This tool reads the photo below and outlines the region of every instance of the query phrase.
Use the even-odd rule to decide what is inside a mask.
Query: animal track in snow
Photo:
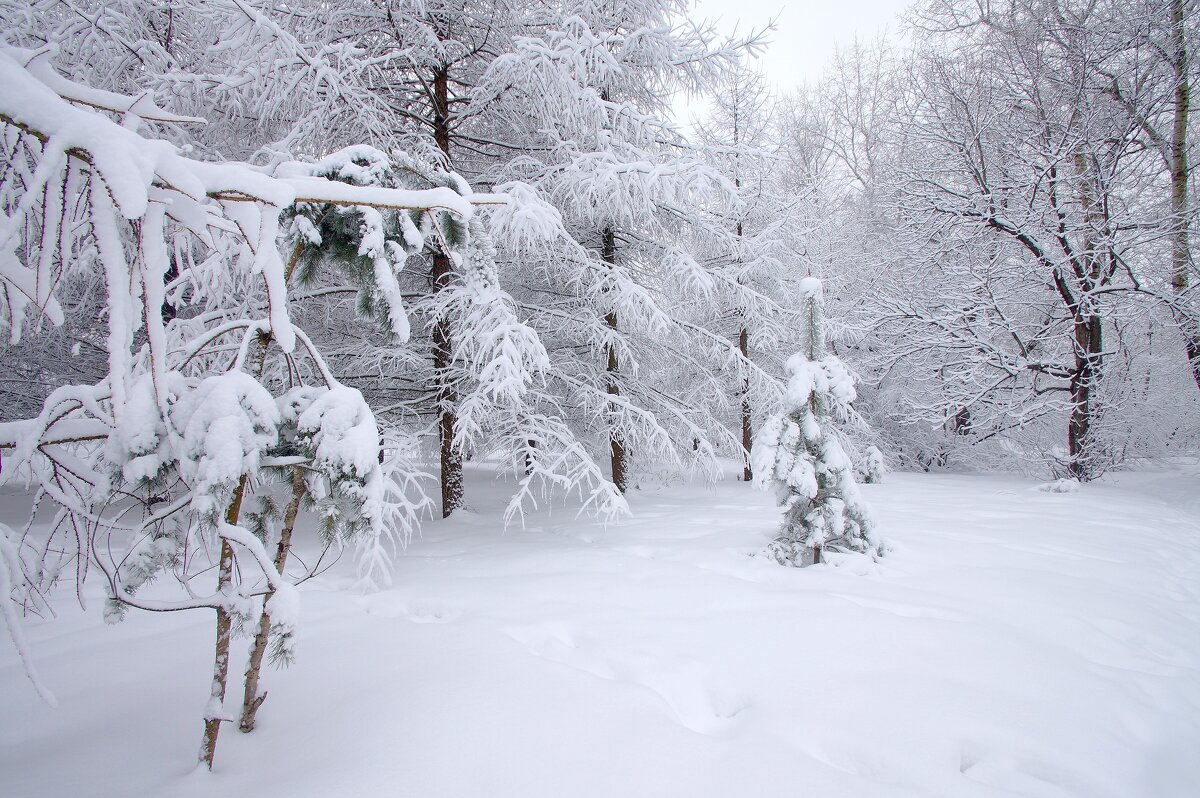
[[[831,596],[845,600],[867,609],[876,609],[906,618],[912,618],[942,620],[957,622],[965,622],[970,620],[967,615],[951,610],[941,608],[901,603],[888,600],[881,600],[846,594],[832,593]]]
[[[630,682],[651,690],[667,703],[679,724],[700,734],[717,734],[748,705],[743,697],[714,683],[708,668],[698,660],[682,657],[665,657],[634,650],[622,651],[603,650],[593,637],[578,635],[566,622],[547,622],[506,628],[504,632],[534,655],[578,669],[604,679]]]
[[[371,615],[388,618],[405,618],[415,623],[446,623],[459,619],[464,613],[461,608],[434,598],[407,598],[391,593],[380,593],[366,598],[364,602],[366,612]]]

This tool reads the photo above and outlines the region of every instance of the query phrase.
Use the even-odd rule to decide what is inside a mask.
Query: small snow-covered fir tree
[[[857,471],[860,481],[865,484],[878,484],[882,482],[888,470],[884,456],[880,449],[872,444],[867,447],[858,466]]]
[[[856,394],[853,377],[837,357],[826,353],[824,344],[822,288],[819,279],[805,278],[799,288],[808,325],[801,350],[787,361],[788,386],[783,401],[783,412],[772,416],[756,436],[750,461],[757,486],[774,491],[784,516],[778,535],[767,549],[781,565],[802,566],[820,562],[822,550],[827,548],[877,554],[879,549],[869,511],[859,494],[852,463],[833,433],[833,425],[846,419]]]

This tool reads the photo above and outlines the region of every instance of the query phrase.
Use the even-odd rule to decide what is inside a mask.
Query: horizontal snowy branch
[[[43,53],[0,46],[0,80],[6,88],[0,96],[0,120],[19,127],[50,146],[54,151],[87,161],[102,178],[122,216],[138,219],[146,212],[151,185],[173,190],[198,201],[206,196],[223,201],[252,201],[283,209],[297,201],[418,210],[446,210],[468,219],[475,205],[505,203],[504,195],[461,195],[447,188],[412,190],[357,186],[327,179],[286,173],[276,177],[245,163],[205,163],[186,158],[169,142],[146,139],[94,109],[118,113],[154,113],[161,121],[197,121],[187,117],[175,117],[144,101],[75,84],[59,75],[46,60]]]

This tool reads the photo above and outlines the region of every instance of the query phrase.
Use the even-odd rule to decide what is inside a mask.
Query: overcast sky
[[[772,19],[776,19],[777,28],[770,37],[771,43],[761,60],[769,77],[779,90],[790,90],[805,82],[815,82],[837,46],[850,44],[855,37],[872,39],[885,29],[895,31],[898,17],[914,0],[696,0],[697,16],[716,22],[722,32],[731,33],[736,29],[740,34],[761,28]],[[677,117],[685,123],[696,109],[686,107],[688,103],[676,103]]]

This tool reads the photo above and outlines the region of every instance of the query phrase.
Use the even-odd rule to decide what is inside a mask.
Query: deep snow
[[[254,734],[223,729],[213,774],[193,770],[210,670],[211,615],[133,613],[118,627],[103,626],[97,601],[86,614],[61,601],[62,618],[27,625],[40,673],[59,698],[58,710],[41,705],[9,646],[0,647],[0,796],[520,796],[829,796],[1053,796],[1189,798],[1200,790],[1200,479],[1186,472],[1129,475],[1067,493],[1042,492],[1035,481],[1006,476],[890,475],[885,484],[862,487],[892,552],[878,564],[859,556],[808,569],[786,569],[759,555],[779,518],[768,497],[742,483],[672,485],[630,494],[634,519],[606,529],[561,506],[529,516],[526,528],[501,529],[504,489],[476,470],[467,511],[448,522],[431,522],[396,562],[393,590],[363,596],[350,591],[350,564],[304,586],[297,664],[265,675],[269,696]]]

